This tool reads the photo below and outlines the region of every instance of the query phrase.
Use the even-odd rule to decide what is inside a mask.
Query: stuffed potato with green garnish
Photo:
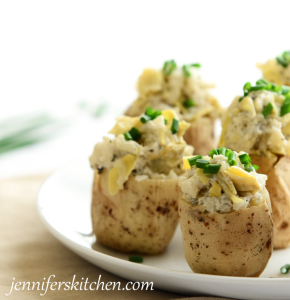
[[[179,215],[185,253],[185,257],[191,269],[196,273],[231,276],[257,277],[263,272],[273,251],[273,225],[269,195],[265,186],[267,176],[255,172],[256,166],[251,165],[248,154],[243,152],[238,153],[222,147],[211,151],[209,156],[193,156],[184,158],[184,167],[188,171],[180,177],[179,183],[181,190],[181,195],[179,201]]]
[[[135,252],[147,254],[156,254],[162,252],[171,240],[178,222],[178,199],[179,195],[178,176],[183,173],[181,163],[183,155],[192,155],[193,147],[186,144],[183,139],[183,135],[190,125],[184,121],[179,121],[177,115],[173,110],[157,111],[148,107],[145,113],[138,117],[123,116],[118,118],[115,126],[110,132],[115,138],[104,137],[103,142],[97,144],[90,159],[91,165],[95,172],[93,188],[93,196],[91,210],[93,229],[98,241],[111,248],[125,252]]]
[[[255,87],[248,83],[244,84],[244,96],[237,96],[229,107],[222,123],[223,128],[220,140],[220,146],[227,147],[236,151],[245,151],[249,153],[251,157],[252,163],[259,166],[259,172],[267,175],[269,179],[266,185],[269,192],[272,205],[274,225],[274,248],[284,248],[290,246],[290,182],[289,178],[290,166],[290,98],[289,87],[275,85],[263,79],[257,81]]]
[[[265,79],[278,85],[285,85],[290,86],[290,51],[284,51],[281,55],[276,57],[276,59],[270,59],[264,64],[257,64],[257,66],[262,72]]]
[[[215,119],[219,118],[222,111],[217,99],[210,94],[209,90],[215,86],[207,83],[201,79],[199,71],[201,64],[195,64],[185,65],[181,68],[177,67],[176,62],[172,60],[164,63],[163,70],[147,69],[144,70],[137,83],[138,97],[128,109],[125,114],[129,116],[137,116],[141,114],[148,105],[155,109],[174,109],[178,114],[180,120],[184,120],[191,124],[184,136],[185,141],[190,145],[194,146],[196,152],[206,154],[209,150],[215,147],[216,141],[214,134],[214,125]]]

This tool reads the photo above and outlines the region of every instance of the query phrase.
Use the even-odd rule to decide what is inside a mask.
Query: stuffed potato
[[[274,85],[264,80],[259,80],[256,86],[252,86],[248,82],[244,87],[244,96],[235,98],[228,110],[222,123],[223,128],[220,140],[220,146],[228,147],[236,151],[243,150],[251,154],[252,162],[260,167],[259,172],[268,175],[269,179],[266,185],[269,192],[273,210],[274,230],[274,248],[284,248],[290,246],[290,199],[289,195],[290,183],[289,178],[290,163],[289,159],[290,151],[290,97],[289,88],[280,86]]]
[[[263,75],[264,78],[269,81],[279,85],[285,85],[290,86],[290,51],[286,51],[282,53],[282,55],[277,57],[276,59],[272,59],[268,60],[265,64],[257,64],[257,67],[262,71]]]
[[[162,252],[170,242],[178,222],[178,199],[179,195],[178,176],[183,172],[180,162],[183,155],[192,155],[193,147],[186,144],[182,136],[189,126],[185,121],[179,121],[175,112],[171,110],[158,111],[148,108],[142,116],[132,118],[125,116],[118,118],[116,126],[109,132],[116,136],[111,140],[105,136],[103,142],[97,144],[90,159],[91,165],[95,170],[91,211],[94,232],[98,240],[105,245],[114,249],[125,252],[136,252],[148,254],[156,254]]]
[[[181,190],[181,194],[179,202],[179,210],[180,222],[186,259],[191,269],[197,273],[232,276],[238,276],[257,277],[262,273],[273,251],[273,224],[271,216],[271,206],[268,193],[265,187],[267,176],[257,173],[251,164],[246,161],[249,156],[243,152],[237,153],[223,147],[212,151],[209,156],[196,156],[184,158],[184,166],[189,171],[180,177],[179,183]]]
[[[191,125],[184,136],[185,141],[194,147],[198,153],[206,153],[215,146],[216,141],[214,135],[214,122],[216,118],[220,117],[221,109],[216,98],[209,93],[209,89],[215,86],[204,82],[200,77],[199,72],[200,64],[186,65],[178,69],[174,61],[169,61],[164,64],[163,70],[145,69],[137,83],[137,88],[139,95],[137,99],[127,110],[125,114],[129,116],[137,116],[143,112],[148,105],[155,109],[173,109],[179,114],[179,118],[190,123]]]

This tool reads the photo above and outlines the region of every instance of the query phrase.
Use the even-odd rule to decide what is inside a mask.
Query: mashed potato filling
[[[98,169],[100,173],[103,167],[109,170],[109,189],[111,194],[115,194],[121,189],[123,189],[123,184],[128,180],[129,176],[134,176],[137,181],[141,181],[147,179],[161,179],[176,178],[183,172],[181,164],[182,157],[186,155],[191,155],[193,151],[193,147],[186,144],[182,136],[190,125],[184,121],[179,122],[177,114],[171,110],[161,111],[158,116],[151,120],[146,121],[145,123],[141,122],[142,115],[134,118],[125,116],[119,117],[115,126],[110,133],[116,136],[114,138],[104,137],[102,142],[96,144],[93,153],[90,158],[90,162],[93,169]],[[137,140],[128,140],[127,134],[133,127],[138,134]]]
[[[283,109],[287,106],[288,96],[275,92],[267,90],[258,90],[256,91],[251,91],[247,96],[243,97],[237,96],[232,103],[224,117],[223,124],[223,129],[220,140],[220,145],[238,151],[241,149],[253,155],[263,156],[284,155],[290,155],[290,113],[283,114]],[[267,116],[265,112],[269,106],[273,108]]]
[[[244,152],[238,153],[227,149],[227,155],[219,154],[219,149],[214,149],[216,154],[209,156],[204,156],[198,159],[195,165],[188,167],[188,157],[184,159],[184,167],[188,171],[180,176],[179,183],[182,193],[182,199],[196,206],[202,205],[206,208],[204,213],[211,213],[215,212],[224,213],[246,208],[252,206],[257,206],[265,202],[265,198],[262,192],[265,187],[267,176],[257,173],[253,166],[249,163],[245,164],[239,159],[244,155],[249,156]],[[208,165],[219,165],[218,173],[205,173],[205,169],[203,169],[203,165],[208,161]],[[231,157],[228,153],[233,153]]]
[[[145,69],[139,79],[136,85],[139,95],[137,99],[127,111],[126,114],[132,116],[136,116],[141,114],[148,105],[155,109],[174,109],[179,114],[179,118],[191,122],[205,116],[208,117],[215,118],[219,116],[220,112],[220,107],[216,98],[211,95],[208,91],[215,85],[204,82],[201,78],[198,64],[188,65],[181,68],[174,66],[170,73],[163,70]]]

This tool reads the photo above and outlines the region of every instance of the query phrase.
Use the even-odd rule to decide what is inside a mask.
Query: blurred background
[[[0,1],[0,178],[50,172],[58,167],[90,155],[96,142],[112,127],[114,118],[124,112],[125,108],[136,98],[135,82],[145,67],[161,68],[165,60],[175,59],[179,65],[198,62],[202,64],[202,77],[206,80],[216,83],[216,88],[212,93],[217,96],[223,106],[227,107],[235,96],[242,93],[243,84],[247,81],[253,82],[262,76],[255,64],[275,57],[285,50],[289,50],[288,21],[290,1],[165,1],[161,0],[131,1],[110,1]]]

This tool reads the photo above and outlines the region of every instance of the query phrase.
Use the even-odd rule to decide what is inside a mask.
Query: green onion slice
[[[141,256],[129,256],[129,261],[137,263],[143,263],[143,257]]]
[[[209,164],[205,166],[203,173],[212,174],[217,174],[221,166],[220,164]]]
[[[204,169],[206,165],[210,164],[209,163],[209,161],[207,160],[201,159],[197,159],[196,163],[196,167],[199,168]]]
[[[255,170],[256,172],[259,168],[259,166],[255,165],[252,165],[252,166]]]
[[[125,140],[129,141],[130,140],[138,141],[141,137],[141,133],[140,132],[137,128],[133,127],[132,127],[130,131],[126,133],[123,134],[125,138]]]
[[[184,101],[183,104],[184,107],[189,108],[195,106],[194,100],[192,99],[188,99]]]
[[[288,66],[288,65],[284,58],[280,57],[276,57],[277,62],[285,68]]]
[[[133,139],[129,132],[127,132],[123,134],[126,141],[133,140]]]
[[[285,274],[289,273],[290,269],[290,264],[285,264],[287,265],[282,266],[280,269],[281,274]]]
[[[184,76],[187,78],[189,78],[191,76],[190,67],[189,65],[183,65],[182,69],[183,71]]]
[[[228,162],[230,166],[234,166],[238,164],[237,163],[236,160],[232,159],[231,159],[229,160],[228,161]]]
[[[247,153],[243,153],[245,154],[239,155],[239,158],[242,164],[246,164],[251,162],[251,160],[248,154]]]
[[[151,120],[151,117],[147,115],[145,115],[141,117],[140,120],[143,124]]]
[[[218,153],[221,155],[224,155],[224,157],[227,149],[224,147],[222,147],[218,149]]]
[[[230,157],[229,156],[232,152],[232,150],[230,149],[226,149],[225,154],[226,157]]]
[[[201,64],[199,63],[193,63],[195,64],[190,64],[190,66],[200,68],[201,66]]]
[[[177,66],[174,60],[169,60],[171,61],[166,61],[164,64],[163,69],[163,73],[168,76],[175,70]]]
[[[286,114],[290,112],[290,103],[287,102],[287,104],[283,104],[281,107],[280,112],[280,116],[284,116]]]
[[[213,155],[218,155],[218,149],[215,148],[210,151],[209,152],[210,155],[213,159]]]
[[[232,152],[228,155],[228,159],[231,160],[236,160],[236,153]]]
[[[282,86],[282,95],[286,95],[289,94],[290,90],[290,88],[287,86]]]
[[[244,93],[249,91],[249,90],[251,87],[251,83],[250,82],[246,82],[243,88]]]
[[[178,120],[174,118],[172,122],[171,130],[173,134],[176,134],[178,131],[179,121]]]
[[[271,113],[273,109],[273,105],[269,102],[265,108],[263,109],[262,114],[263,114],[265,119],[267,118],[270,113]]]
[[[252,172],[254,169],[251,164],[252,163],[248,163],[244,165],[245,170],[248,172]]]
[[[196,163],[198,159],[202,159],[203,158],[202,155],[198,155],[194,157],[188,159],[188,162],[191,167],[196,164]]]

